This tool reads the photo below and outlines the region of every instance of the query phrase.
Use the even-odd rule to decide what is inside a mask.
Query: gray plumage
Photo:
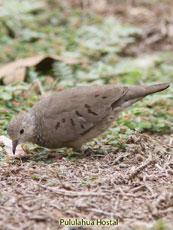
[[[72,147],[76,150],[79,150],[83,144],[91,140],[99,135],[111,126],[112,123],[119,113],[137,101],[148,95],[165,89],[169,87],[169,83],[163,83],[163,84],[132,86],[116,86],[112,85],[96,86],[87,86],[77,87],[54,93],[50,96],[44,98],[39,102],[27,113],[19,115],[11,120],[8,126],[7,132],[13,142],[13,154],[15,151],[17,144],[29,141],[48,148]]]

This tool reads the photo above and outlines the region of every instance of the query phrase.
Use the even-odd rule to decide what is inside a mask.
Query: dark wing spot
[[[85,108],[89,108],[91,107],[87,104],[85,104]]]
[[[64,124],[66,120],[64,119],[62,119],[62,121]]]
[[[98,115],[98,114],[94,112],[90,109],[88,109],[88,113],[90,113],[94,115]]]
[[[55,129],[58,129],[60,126],[60,122],[57,122],[56,127],[55,125]]]
[[[83,124],[81,124],[81,128],[85,129],[85,128]]]
[[[108,97],[104,96],[101,98],[105,99]]]
[[[76,110],[76,115],[80,117],[84,117],[77,111]]]
[[[98,97],[100,95],[96,94],[95,97]]]
[[[75,124],[73,120],[74,119],[70,119],[72,126],[75,126]]]
[[[81,133],[80,134],[80,135],[84,135],[90,131],[90,129],[91,131],[93,127],[90,128],[86,130]]]

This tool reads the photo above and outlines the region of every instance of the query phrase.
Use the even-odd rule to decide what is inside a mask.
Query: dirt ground
[[[173,210],[173,189],[172,185],[173,181],[173,135],[167,136],[152,136],[137,133],[128,137],[126,144],[126,151],[110,152],[105,151],[99,155],[97,150],[89,156],[84,156],[73,162],[62,159],[53,164],[40,163],[23,160],[18,160],[18,163],[13,164],[5,163],[1,165],[1,179],[0,188],[1,194],[0,205],[1,209],[0,216],[0,229],[16,230],[23,229],[29,230],[52,229],[78,229],[76,228],[60,226],[60,219],[67,218],[95,220],[99,219],[118,220],[119,224],[116,229],[146,229],[146,227],[151,227],[156,220],[161,219],[165,225],[170,227],[161,229],[171,229]],[[101,226],[96,225],[80,228],[83,229],[115,229],[116,226]]]
[[[104,226],[104,221],[102,221],[102,225],[96,225],[97,220],[112,220],[118,220],[117,230],[135,229],[138,230],[149,229],[155,224],[152,229],[172,229],[173,223],[173,134],[169,135],[152,135],[136,133],[134,135],[130,135],[126,142],[126,150],[121,150],[113,152],[107,152],[107,149],[100,154],[98,149],[87,156],[78,157],[75,161],[69,161],[64,158],[58,160],[54,163],[31,161],[27,159],[19,159],[14,162],[2,162],[0,169],[0,230],[47,230],[64,229],[68,230],[83,229],[115,229],[115,225]],[[110,1],[107,6],[96,9],[102,14],[115,14],[123,21],[139,26],[146,31],[145,36],[139,38],[138,43],[127,48],[122,52],[122,55],[137,55],[145,51],[151,52],[160,51],[168,51],[172,49],[173,41],[173,4],[169,1],[163,1],[154,6],[152,5],[139,4],[139,1],[126,1],[126,8],[122,8],[122,4],[118,4],[118,1]],[[60,225],[60,219],[70,219],[68,218],[79,219],[95,220],[94,225],[90,226],[84,226],[72,227]],[[88,1],[88,7],[96,7]],[[73,1],[73,5],[79,3]],[[111,5],[117,3],[116,7]]]

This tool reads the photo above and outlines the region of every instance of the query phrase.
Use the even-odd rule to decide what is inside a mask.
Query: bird
[[[88,142],[97,137],[111,126],[113,122],[123,110],[148,95],[164,90],[171,85],[168,83],[159,83],[161,84],[145,85],[113,85],[91,86],[79,86],[56,92],[42,99],[31,108],[29,112],[24,113],[12,118],[7,127],[7,132],[12,142],[12,150],[14,155],[15,153],[17,145],[26,142],[31,142],[44,147],[52,149],[64,147],[71,148],[75,151],[80,151],[83,145]]]

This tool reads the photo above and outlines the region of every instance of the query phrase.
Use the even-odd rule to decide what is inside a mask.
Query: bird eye
[[[23,134],[24,133],[24,129],[21,129],[20,132],[20,134]]]

